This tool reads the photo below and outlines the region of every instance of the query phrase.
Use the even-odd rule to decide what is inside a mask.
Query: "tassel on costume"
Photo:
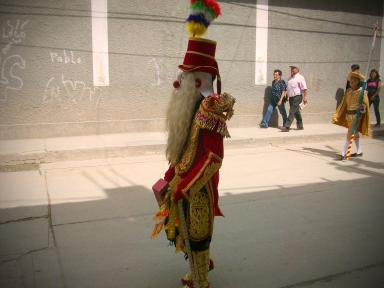
[[[151,235],[151,239],[153,239],[157,238],[157,237],[163,229],[164,227],[165,221],[168,216],[169,215],[168,210],[164,204],[162,205],[161,206],[159,212],[157,212],[153,218],[156,222],[156,223],[153,230]]]

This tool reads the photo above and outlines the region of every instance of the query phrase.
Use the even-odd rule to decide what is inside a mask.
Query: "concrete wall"
[[[178,72],[177,65],[182,62],[187,42],[187,37],[183,23],[187,13],[187,1],[173,0],[108,0],[109,87],[93,87],[91,0],[13,1],[0,0],[1,45],[0,56],[1,75],[0,84],[0,139],[81,135],[99,133],[114,133],[130,131],[154,131],[163,129],[165,111],[174,80]],[[338,89],[345,87],[346,74],[351,64],[359,63],[365,71],[372,34],[372,24],[378,21],[381,28],[383,16],[383,5],[381,0],[371,1],[369,7],[363,2],[354,0],[302,1],[269,0],[268,57],[267,83],[271,82],[273,69],[280,68],[283,72],[283,77],[287,78],[289,71],[288,65],[295,64],[299,66],[309,85],[310,105],[304,111],[304,123],[315,122],[328,122],[336,104],[335,96]],[[258,125],[264,105],[266,85],[255,86],[255,59],[256,1],[235,1],[221,1],[223,15],[210,27],[206,37],[218,41],[217,56],[223,83],[223,90],[231,93],[237,98],[236,115],[231,122],[232,126]],[[379,68],[380,62],[381,38],[374,51],[372,66]]]

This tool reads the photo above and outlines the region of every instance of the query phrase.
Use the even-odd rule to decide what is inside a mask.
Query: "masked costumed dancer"
[[[359,71],[349,72],[348,79],[351,87],[347,89],[341,103],[337,108],[336,112],[333,116],[332,123],[348,128],[347,137],[344,148],[341,154],[340,160],[345,160],[348,148],[351,143],[350,138],[351,140],[352,131],[356,116],[357,109],[360,109],[360,115],[354,141],[356,146],[356,152],[349,155],[352,157],[358,157],[363,155],[362,146],[360,141],[359,132],[366,136],[370,136],[369,115],[369,102],[366,90],[364,93],[363,104],[359,104],[361,91],[365,78]]]
[[[168,238],[175,246],[177,251],[184,251],[190,259],[191,271],[182,278],[182,284],[186,287],[195,287],[204,288],[209,287],[208,276],[208,271],[213,269],[213,262],[210,258],[209,252],[213,229],[214,216],[222,216],[218,203],[218,192],[219,172],[223,159],[223,137],[229,137],[226,122],[233,114],[234,97],[226,93],[220,94],[221,86],[218,64],[215,59],[216,42],[207,39],[199,38],[205,31],[210,22],[220,14],[220,8],[216,1],[210,0],[193,0],[189,10],[190,14],[187,20],[186,27],[190,36],[183,64],[178,67],[183,71],[174,83],[174,88],[167,112],[167,123],[168,136],[166,152],[166,157],[170,164],[169,168],[166,172],[164,178],[169,184],[168,190],[160,204],[160,211],[155,215],[156,224],[152,235],[153,239],[164,229]],[[188,238],[184,239],[182,223],[184,221]],[[217,95],[213,90],[213,80],[217,80]],[[192,250],[188,254],[186,248]]]

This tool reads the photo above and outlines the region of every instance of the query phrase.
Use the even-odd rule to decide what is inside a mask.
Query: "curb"
[[[153,145],[129,146],[124,147],[118,146],[114,147],[78,149],[74,150],[59,150],[43,151],[27,153],[17,153],[1,155],[0,162],[0,166],[41,164],[64,161],[78,161],[96,159],[103,159],[143,155],[160,154],[165,152],[165,144]],[[270,145],[275,146],[295,144],[299,143],[320,142],[331,140],[343,139],[345,137],[345,133],[336,133],[338,134],[314,135],[300,135],[289,137],[250,138],[225,140],[225,147],[228,149],[235,149],[247,147],[262,146],[266,146]],[[381,131],[380,136],[376,135],[372,138],[384,136],[384,131]]]
[[[62,150],[51,148],[51,150],[43,150],[19,153],[0,154],[0,167],[4,167],[18,165],[34,165],[65,161],[77,161],[97,159],[119,158],[132,156],[158,154],[164,153],[165,149],[165,143],[158,143],[153,144],[131,145],[122,146],[120,142],[115,145],[102,147],[89,147],[84,149],[78,148]],[[248,148],[258,146],[275,146],[288,145],[300,143],[317,142],[322,142],[330,140],[341,140],[345,138],[345,130],[343,133],[339,132],[324,134],[300,135],[279,136],[261,137],[249,136],[226,139],[224,144],[227,149],[231,149]],[[373,130],[372,138],[384,137],[384,129]],[[292,131],[291,133],[296,133]]]

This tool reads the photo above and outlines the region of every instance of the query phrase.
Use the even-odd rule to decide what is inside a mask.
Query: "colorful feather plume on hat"
[[[216,0],[191,0],[191,5],[189,9],[189,15],[186,21],[186,29],[191,37],[199,37],[203,35],[206,31],[211,22],[218,17],[221,13],[220,7]]]

